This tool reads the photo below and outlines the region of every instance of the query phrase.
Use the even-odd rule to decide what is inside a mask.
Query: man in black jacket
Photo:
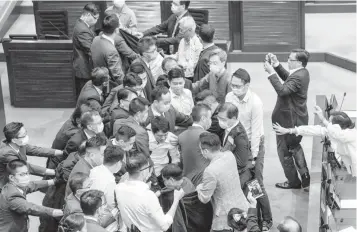
[[[276,106],[272,114],[272,124],[276,123],[286,128],[292,128],[296,126],[308,125],[308,112],[306,104],[308,88],[310,79],[308,70],[305,68],[309,58],[309,53],[301,49],[293,49],[289,55],[288,62],[289,71],[285,70],[279,62],[276,56],[270,53],[266,56],[265,69],[269,74],[268,78],[278,95]],[[278,155],[286,177],[287,181],[275,184],[277,188],[290,189],[296,189],[303,188],[307,190],[310,184],[310,178],[303,150],[300,144],[302,136],[288,135],[276,135],[277,143]],[[297,171],[300,173],[301,179],[300,181]],[[284,82],[283,85],[280,81],[281,78]]]
[[[90,48],[95,35],[93,28],[97,21],[99,17],[99,11],[96,5],[91,3],[84,6],[82,15],[77,21],[74,27],[72,39],[73,41],[73,66],[75,73],[75,79],[76,93],[78,97],[81,90],[84,85],[90,78],[90,72],[92,71],[91,54]]]

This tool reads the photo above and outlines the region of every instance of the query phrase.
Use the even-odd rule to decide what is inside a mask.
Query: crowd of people
[[[0,231],[27,232],[29,227],[28,215],[40,216],[39,232],[98,232],[102,231],[149,232],[171,231],[175,232],[246,231],[250,232],[269,231],[274,224],[268,194],[263,185],[264,154],[263,101],[250,88],[251,77],[245,69],[240,68],[231,74],[226,68],[227,52],[214,44],[215,29],[211,25],[205,24],[198,26],[188,11],[190,1],[172,1],[172,15],[163,23],[143,32],[138,32],[135,14],[122,0],[113,0],[114,5],[106,10],[101,31],[97,36],[92,28],[99,18],[98,8],[92,3],[85,5],[82,14],[73,31],[73,64],[77,94],[77,105],[71,117],[64,123],[53,141],[52,148],[41,148],[29,144],[29,136],[24,125],[19,122],[8,123],[3,130],[5,138],[0,148]],[[291,50],[288,60],[289,71],[284,69],[274,54],[266,54],[264,65],[268,78],[278,97],[272,117],[273,127],[277,134],[277,152],[287,181],[275,184],[278,189],[309,189],[310,177],[303,151],[300,144],[303,135],[327,135],[337,141],[337,148],[348,170],[355,176],[355,156],[351,156],[355,149],[354,125],[346,114],[339,112],[331,115],[330,121],[326,121],[320,109],[315,109],[326,127],[308,127],[307,94],[310,76],[306,67],[310,54],[302,49]],[[278,231],[291,232],[302,232],[300,224],[293,217],[286,217],[278,226]],[[38,190],[46,193],[41,206],[26,201],[26,194]],[[27,162],[27,156],[48,157],[46,168]],[[263,196],[255,198],[249,188],[249,183],[256,179]],[[128,45],[127,34],[138,40],[136,47]],[[44,176],[42,181],[31,181],[30,174]],[[155,35],[166,33],[166,37]]]

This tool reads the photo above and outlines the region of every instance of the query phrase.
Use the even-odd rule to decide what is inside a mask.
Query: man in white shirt
[[[184,68],[185,72],[185,77],[192,81],[194,74],[194,70],[196,66],[200,56],[203,46],[195,32],[196,28],[196,23],[192,17],[183,17],[180,21],[180,31],[182,35],[183,33],[184,38],[182,38],[179,44],[178,51],[176,54],[179,64]]]
[[[91,189],[101,190],[104,194],[105,204],[111,209],[115,209],[114,191],[116,183],[115,178],[113,174],[118,172],[122,166],[122,162],[124,155],[124,150],[117,146],[108,146],[104,152],[104,157],[103,164],[92,169],[89,176],[92,181]]]
[[[177,146],[174,146],[170,143],[169,138],[174,136],[173,133],[169,132],[169,124],[168,120],[164,117],[160,116],[157,116],[151,120],[151,131],[148,131],[149,137],[149,148],[151,153],[150,157],[154,164],[154,170],[156,177],[160,176],[161,171],[166,164],[173,163],[178,164],[180,161],[180,155]]]
[[[180,199],[184,196],[184,192],[182,189],[178,190],[174,190],[174,198],[173,203],[169,211],[165,214],[164,214],[157,197],[149,188],[150,182],[146,183],[149,179],[153,171],[153,167],[149,163],[148,157],[141,153],[137,153],[129,157],[126,166],[130,178],[126,181],[117,185],[115,191],[116,197],[121,215],[125,224],[128,228],[132,228],[134,226],[142,232],[162,232],[167,230],[171,225]]]
[[[184,74],[182,69],[180,68],[174,68],[168,72],[168,82],[170,86],[171,100],[171,105],[179,112],[186,115],[190,115],[194,106],[193,98],[192,96],[192,92],[188,89],[184,88],[185,82]]]
[[[268,196],[265,190],[263,182],[264,152],[265,154],[264,140],[263,113],[263,105],[261,100],[258,95],[251,91],[250,86],[250,76],[246,70],[240,68],[234,72],[230,83],[232,91],[226,95],[226,102],[229,102],[235,105],[239,111],[238,117],[246,131],[249,140],[250,148],[253,158],[252,165],[254,169],[255,177],[258,181],[264,193],[264,197],[257,198],[258,203],[257,208],[261,208],[263,221],[263,231],[271,229],[272,223],[272,215]]]

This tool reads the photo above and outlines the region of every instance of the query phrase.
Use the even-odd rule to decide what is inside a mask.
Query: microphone
[[[344,92],[344,93],[341,105],[339,111],[341,111],[342,105],[343,105],[346,94],[346,92]]]
[[[51,21],[46,21],[48,22],[59,32],[63,35],[68,39],[70,40],[70,39],[67,35],[54,25]]]

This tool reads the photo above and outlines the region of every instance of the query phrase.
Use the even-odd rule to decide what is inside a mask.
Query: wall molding
[[[311,14],[316,13],[356,13],[356,3],[334,3],[336,4],[328,3],[324,4],[318,3],[306,3],[305,6],[305,13]]]

